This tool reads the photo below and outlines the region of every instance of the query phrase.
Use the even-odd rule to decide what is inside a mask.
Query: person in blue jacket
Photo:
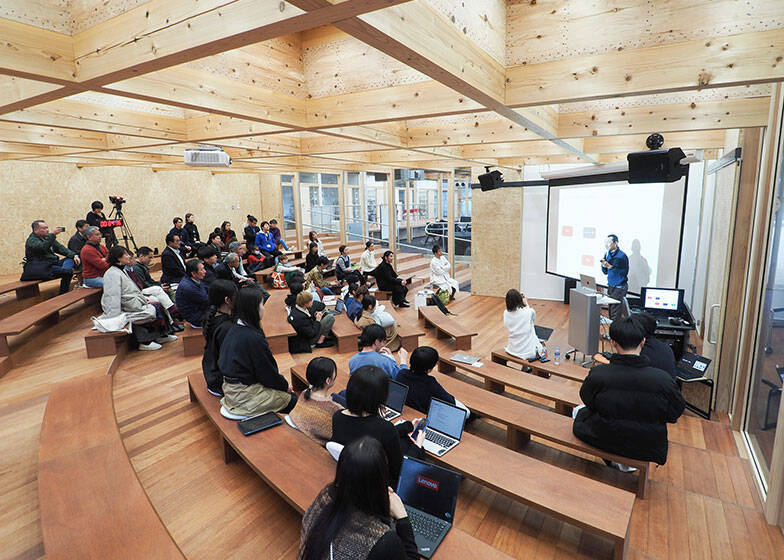
[[[267,221],[263,221],[260,225],[260,232],[256,235],[255,244],[260,251],[267,259],[271,265],[274,265],[275,260],[281,253],[277,248],[273,234],[270,231],[270,226]]]
[[[602,270],[603,274],[607,275],[607,280],[608,290],[607,295],[611,298],[620,301],[626,296],[628,289],[628,284],[629,262],[627,255],[619,248],[619,243],[617,235],[609,234],[605,241],[605,246],[607,250],[604,256],[601,260]],[[609,311],[610,319],[615,320],[622,317],[623,309],[622,304],[614,304],[609,306]]]

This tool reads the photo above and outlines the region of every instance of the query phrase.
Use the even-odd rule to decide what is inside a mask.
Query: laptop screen
[[[404,456],[397,489],[397,493],[404,504],[452,523],[454,514],[461,477],[458,473],[408,457]]]
[[[385,402],[386,406],[398,412],[401,412],[404,406],[406,400],[408,389],[406,385],[397,382],[393,380],[390,380],[389,385],[389,390],[387,398]]]
[[[676,312],[680,309],[680,305],[683,297],[683,290],[677,289],[649,288],[645,287],[641,289],[641,300],[643,307],[647,310],[658,310]]]
[[[704,376],[707,369],[711,362],[711,360],[695,354],[688,352],[683,354],[683,355],[677,366],[681,370],[694,375]]]
[[[428,419],[428,426],[433,429],[452,437],[456,439],[460,439],[462,434],[466,415],[466,411],[432,397],[427,417]]]

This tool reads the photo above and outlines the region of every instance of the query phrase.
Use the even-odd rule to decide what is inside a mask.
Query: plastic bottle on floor
[[[559,347],[556,347],[554,355],[554,365],[556,365],[556,366],[560,364],[560,359],[561,355]]]

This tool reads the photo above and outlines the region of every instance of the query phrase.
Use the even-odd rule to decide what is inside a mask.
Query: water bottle
[[[560,361],[560,355],[561,357],[560,348],[558,347],[556,347],[554,355],[554,365],[559,365]]]

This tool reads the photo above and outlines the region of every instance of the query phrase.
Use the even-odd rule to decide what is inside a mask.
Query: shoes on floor
[[[173,323],[172,324],[172,329],[176,332],[181,332],[185,330],[185,328],[183,324],[179,322],[175,322]]]
[[[170,335],[163,336],[156,339],[155,342],[159,344],[163,344],[175,341],[179,338],[175,335],[169,334]]]
[[[410,304],[403,302],[396,307],[401,308],[409,308],[410,306]]]
[[[627,473],[631,473],[636,471],[637,469],[633,467],[627,466],[617,462],[606,460],[604,460],[605,464],[612,467],[617,469],[622,472]]]
[[[331,340],[326,338],[323,342],[315,345],[315,348],[325,348],[334,347],[335,343]]]
[[[139,350],[144,351],[149,351],[158,350],[162,348],[163,347],[159,344],[155,342],[151,342],[147,344],[140,344],[139,346]]]

